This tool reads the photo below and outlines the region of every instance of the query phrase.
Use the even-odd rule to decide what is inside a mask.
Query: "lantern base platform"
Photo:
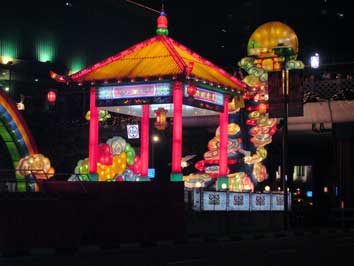
[[[181,173],[171,173],[170,176],[170,181],[173,182],[182,182],[183,180],[183,174]]]

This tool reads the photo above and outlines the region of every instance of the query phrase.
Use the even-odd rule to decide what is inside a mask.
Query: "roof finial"
[[[157,25],[156,34],[159,35],[168,35],[168,22],[167,15],[164,10],[164,1],[162,0],[161,3],[161,10],[160,15],[157,20]]]

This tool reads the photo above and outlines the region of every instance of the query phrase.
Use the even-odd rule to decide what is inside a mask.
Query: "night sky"
[[[170,36],[211,61],[229,70],[246,54],[246,47],[249,37],[256,28],[265,22],[277,20],[285,23],[294,29],[298,36],[300,45],[299,58],[307,64],[309,56],[316,52],[320,53],[322,63],[330,64],[354,61],[354,56],[350,34],[354,28],[354,5],[352,1],[336,0],[291,1],[286,0],[280,1],[241,0],[237,1],[222,0],[214,1],[166,0],[164,2],[169,21]],[[1,6],[2,14],[0,21],[1,32],[13,33],[21,38],[24,48],[19,52],[19,57],[30,58],[31,54],[29,43],[36,39],[49,36],[54,40],[57,49],[55,60],[60,61],[77,55],[85,57],[85,67],[125,49],[136,43],[155,36],[156,20],[158,14],[123,0],[102,0],[98,1],[86,0],[57,1],[8,1]],[[161,8],[161,0],[137,0],[137,2],[156,10]]]

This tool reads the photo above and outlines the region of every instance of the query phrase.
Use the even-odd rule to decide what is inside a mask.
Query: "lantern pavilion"
[[[168,22],[166,13],[162,10],[157,20],[157,26],[156,35],[94,65],[69,76],[61,76],[51,71],[51,77],[59,82],[71,83],[90,88],[89,156],[89,172],[94,174],[97,170],[98,136],[98,109],[103,109],[114,112],[134,114],[141,117],[141,132],[140,147],[141,173],[142,177],[148,177],[149,147],[149,119],[155,115],[161,107],[169,109],[168,115],[173,117],[172,164],[170,181],[183,181],[181,168],[182,150],[182,116],[219,114],[220,132],[220,152],[218,181],[222,182],[227,179],[228,111],[228,102],[235,96],[242,95],[246,85],[230,74],[210,62],[168,36]],[[199,108],[198,111],[189,111],[194,108]]]

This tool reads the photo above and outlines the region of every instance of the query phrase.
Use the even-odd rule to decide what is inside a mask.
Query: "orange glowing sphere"
[[[266,104],[261,103],[260,105],[259,103],[258,109],[259,113],[266,113],[267,112],[267,108]]]

